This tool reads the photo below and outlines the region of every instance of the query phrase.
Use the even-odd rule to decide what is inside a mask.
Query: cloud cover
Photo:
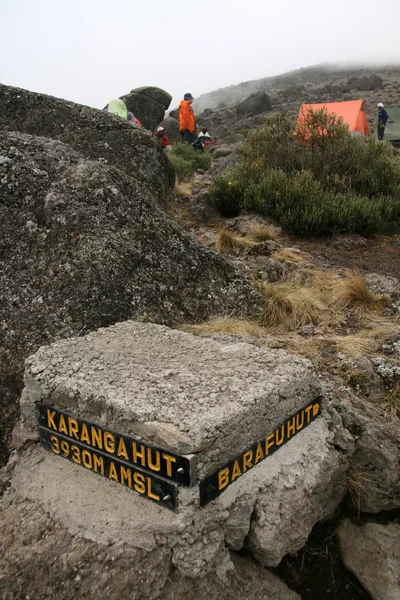
[[[400,2],[396,0],[374,3],[370,0],[337,0],[333,3],[313,0],[307,3],[291,0],[270,1],[264,0],[171,0],[165,3],[158,0],[130,0],[120,3],[103,0],[0,0],[2,20],[2,35],[0,39],[0,82],[56,96],[95,107],[101,108],[111,99],[142,85],[154,85],[163,88],[173,95],[173,106],[177,105],[184,93],[189,91],[195,96],[226,86],[324,62],[342,62],[372,64],[400,63],[400,48],[398,42],[398,24],[400,20]]]

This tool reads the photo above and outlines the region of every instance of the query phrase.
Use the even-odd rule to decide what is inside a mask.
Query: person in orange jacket
[[[195,120],[193,110],[191,106],[194,99],[190,93],[184,93],[184,99],[180,102],[179,109],[180,133],[181,135],[182,143],[187,143],[191,144],[194,140],[195,136]]]

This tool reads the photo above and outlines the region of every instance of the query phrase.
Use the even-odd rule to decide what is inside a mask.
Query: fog
[[[398,24],[400,20],[400,0],[389,0],[380,4],[362,0],[338,0],[330,5],[324,2],[301,3],[296,0],[283,0],[274,3],[263,0],[195,0],[162,2],[158,0],[118,3],[101,0],[70,0],[62,3],[56,0],[0,0],[2,31],[0,42],[0,82],[56,96],[100,108],[111,99],[142,85],[153,85],[166,89],[173,97],[172,106],[176,106],[186,91],[196,96],[226,86],[324,62],[355,64],[400,64],[400,47],[398,43]]]

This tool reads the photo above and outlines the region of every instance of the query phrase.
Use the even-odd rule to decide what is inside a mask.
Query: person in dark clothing
[[[386,124],[389,118],[388,114],[384,108],[384,104],[382,103],[378,103],[377,108],[378,106],[378,122],[377,126],[378,134],[378,140],[383,140]]]

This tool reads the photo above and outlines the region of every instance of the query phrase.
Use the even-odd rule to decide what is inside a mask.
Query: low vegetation
[[[294,331],[304,325],[311,323],[326,327],[340,324],[341,317],[335,306],[331,305],[323,284],[314,278],[308,278],[303,286],[293,279],[272,284],[261,283],[258,288],[265,298],[264,306],[260,316],[260,321],[263,326],[276,331]]]
[[[188,182],[183,182],[182,184],[179,180],[178,176],[176,175],[175,181],[174,192],[174,196],[177,198],[190,198],[193,192],[193,188],[192,183]]]
[[[180,327],[181,330],[197,335],[205,335],[215,333],[223,333],[255,338],[260,338],[265,336],[265,330],[255,321],[242,319],[232,316],[221,316],[217,317],[214,317],[203,323],[197,324],[187,324]]]
[[[341,120],[323,111],[309,111],[302,126],[298,129],[286,116],[278,115],[267,120],[264,126],[251,131],[239,151],[240,159],[236,167],[214,181],[211,192],[220,214],[227,217],[237,216],[243,209],[261,214],[272,219],[290,233],[303,236],[327,236],[341,232],[353,232],[368,236],[383,230],[395,222],[400,222],[400,161],[389,145],[370,139],[353,136]]]
[[[211,165],[212,157],[209,153],[204,153],[194,149],[188,144],[174,144],[168,153],[168,157],[175,169],[177,175],[180,181],[190,181],[190,180],[197,169],[201,169],[205,171],[209,169]]]
[[[300,278],[292,277],[287,280],[274,283],[267,283],[254,279],[254,285],[264,300],[260,313],[251,323],[252,328],[255,324],[263,329],[265,337],[271,333],[296,332],[304,325],[312,323],[330,336],[333,344],[350,354],[356,354],[375,347],[374,330],[362,330],[358,335],[334,336],[335,329],[339,328],[351,316],[358,328],[364,324],[375,324],[375,336],[383,336],[392,331],[392,326],[382,328],[380,320],[380,312],[390,302],[386,296],[372,294],[367,288],[361,275],[349,273],[340,280],[334,272],[303,269]],[[221,234],[228,248],[235,244],[246,244],[246,238],[236,236],[222,229]],[[235,320],[221,317],[218,321],[220,331],[224,329],[224,324],[229,325],[229,332],[234,333]],[[240,328],[245,321],[239,320]]]
[[[244,198],[245,182],[241,179],[238,178],[238,172],[233,171],[225,173],[225,174],[215,179],[213,185],[210,189],[211,196],[214,200],[217,209],[222,216],[230,218],[238,216],[244,207]]]
[[[247,319],[233,315],[216,316],[202,323],[183,325],[179,328],[196,335],[227,334],[260,339],[261,346],[285,349],[289,352],[309,358],[317,368],[341,378],[345,386],[355,394],[366,397],[382,410],[382,416],[400,419],[400,386],[394,381],[387,383],[387,391],[370,396],[370,372],[357,362],[360,356],[373,358],[381,351],[383,340],[398,331],[398,326],[385,316],[382,310],[390,304],[388,296],[373,294],[368,288],[360,273],[348,273],[340,277],[333,271],[322,271],[305,268],[299,264],[296,273],[283,282],[267,283],[254,279],[254,287],[264,299],[259,313]],[[352,475],[350,483],[356,493],[359,482]],[[230,237],[238,239],[243,243],[246,238],[234,236],[229,232],[225,232]],[[303,331],[302,326],[313,324],[312,332],[307,328]]]
[[[284,248],[278,252],[272,254],[272,258],[285,262],[287,261],[296,263],[301,264],[305,262],[305,258],[300,252],[290,248]]]
[[[367,472],[358,465],[352,465],[347,473],[347,487],[348,491],[353,503],[353,505],[357,507],[358,511],[358,517],[360,516],[361,510],[361,504],[365,488],[370,480],[368,476]]]
[[[279,238],[279,232],[275,227],[271,226],[256,225],[250,229],[248,233],[248,237],[256,242],[262,242],[270,240],[275,241]]]
[[[339,305],[356,308],[362,311],[375,308],[390,306],[390,300],[387,296],[374,294],[369,290],[363,277],[358,273],[348,273],[345,278],[337,282],[333,290],[334,301]]]
[[[393,388],[386,393],[379,396],[375,399],[376,403],[383,409],[386,415],[392,418],[396,418],[400,420],[400,387],[396,384]]]
[[[246,237],[238,236],[225,229],[221,229],[218,234],[216,242],[216,250],[223,254],[229,254],[233,252],[237,249],[242,249],[251,246],[253,242]]]
[[[231,254],[238,250],[247,248],[269,240],[276,240],[278,236],[278,233],[275,228],[269,227],[256,226],[249,230],[245,236],[236,235],[224,228],[220,229],[217,236],[215,247],[217,251],[223,254]]]

